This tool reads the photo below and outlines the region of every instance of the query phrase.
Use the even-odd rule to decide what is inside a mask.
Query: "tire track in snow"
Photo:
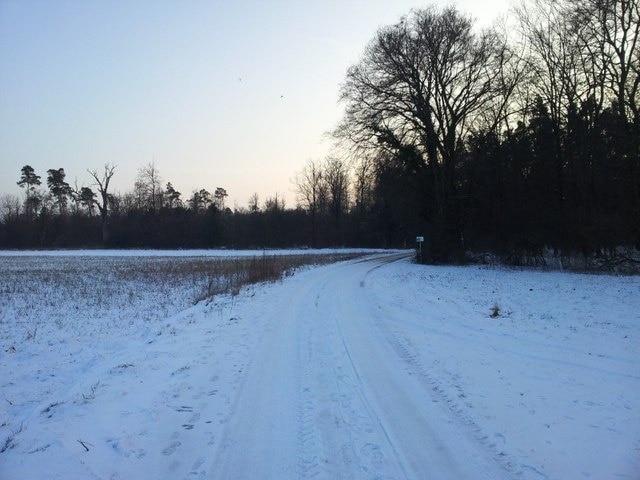
[[[286,298],[279,299],[276,308],[265,313],[272,316],[240,382],[232,413],[218,443],[209,478],[405,479],[409,478],[494,479],[505,477],[506,471],[485,458],[487,451],[468,439],[467,430],[451,419],[452,413],[433,406],[433,394],[416,375],[416,369],[393,346],[394,339],[378,326],[379,319],[366,293],[366,274],[399,257],[388,256],[376,259],[324,267],[297,277]]]
[[[430,393],[433,402],[444,406],[451,414],[451,418],[471,437],[507,472],[517,476],[522,476],[522,469],[529,469],[529,465],[520,465],[500,449],[497,441],[492,441],[489,434],[483,430],[463,408],[455,397],[447,393],[445,389],[430,372],[433,366],[429,367],[424,364],[419,353],[415,351],[407,332],[403,334],[391,326],[398,323],[416,328],[415,322],[405,320],[404,315],[412,316],[403,309],[398,310],[398,304],[391,308],[376,301],[369,292],[370,311],[373,322],[400,359],[405,363],[406,371],[411,375],[421,380],[425,387]],[[377,267],[368,271],[366,276],[375,271]],[[501,434],[494,434],[497,439]]]
[[[380,447],[381,439],[374,415],[363,400],[362,390],[358,380],[345,356],[344,346],[332,310],[330,297],[325,290],[331,286],[325,283],[316,295],[313,312],[301,319],[300,334],[300,361],[303,368],[301,374],[299,430],[300,440],[301,478],[400,478],[385,456],[384,449]]]
[[[312,342],[309,340],[313,333],[307,325],[301,332],[298,343],[300,347],[299,356],[299,361],[302,368],[298,390],[298,442],[299,450],[298,457],[300,472],[300,478],[317,478],[322,472],[319,456],[319,450],[318,433],[315,421],[317,406],[314,396],[311,370],[310,365],[315,359]]]
[[[402,345],[385,325],[403,311],[387,310],[364,288],[359,288],[359,294],[349,298],[339,297],[343,320],[340,324],[341,333],[349,359],[355,372],[359,372],[364,393],[373,410],[378,413],[381,429],[389,439],[389,443],[400,458],[402,466],[408,478],[481,478],[492,479],[510,476],[502,464],[490,459],[493,452],[480,442],[473,429],[458,420],[455,413],[438,407],[431,388],[422,380],[417,367],[426,372],[408,350],[402,352],[397,345]],[[348,291],[348,284],[366,287],[368,275],[385,265],[374,266],[353,279],[344,279],[335,290]],[[396,257],[388,259],[387,263],[400,260]]]
[[[437,382],[435,378],[429,374],[427,369],[416,354],[411,351],[409,345],[398,336],[379,323],[378,327],[384,330],[391,346],[395,349],[398,354],[407,364],[408,370],[423,380],[431,390],[434,403],[442,403],[462,425],[467,428],[469,434],[473,436],[478,442],[486,447],[493,458],[508,471],[516,474],[520,473],[514,462],[507,457],[505,453],[497,449],[497,443],[489,441],[489,437],[475,422],[458,404],[456,400],[445,392],[441,385]]]

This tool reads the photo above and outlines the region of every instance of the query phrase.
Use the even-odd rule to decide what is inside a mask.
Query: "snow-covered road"
[[[393,256],[340,265],[301,280],[281,308],[270,313],[275,315],[256,350],[234,401],[233,413],[223,432],[214,460],[211,479],[290,478],[380,478],[497,479],[509,476],[497,460],[497,453],[480,441],[476,431],[463,421],[433,391],[424,371],[435,367],[421,364],[407,352],[390,331],[387,324],[401,320],[402,309],[392,310],[376,301],[366,287],[369,272],[401,257]]]

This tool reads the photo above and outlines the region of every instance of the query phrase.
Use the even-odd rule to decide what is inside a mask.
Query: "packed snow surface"
[[[109,273],[123,261],[130,268],[142,268],[154,259],[130,254],[128,259],[96,257],[88,252],[84,256],[50,257],[0,256],[0,479],[282,479],[305,478],[402,479],[603,479],[640,478],[640,278],[494,268],[418,266],[398,252],[301,270],[279,282],[245,287],[238,296],[220,296],[194,304],[194,285],[165,285],[158,279],[122,285]],[[76,271],[90,278],[90,282],[69,280]]]

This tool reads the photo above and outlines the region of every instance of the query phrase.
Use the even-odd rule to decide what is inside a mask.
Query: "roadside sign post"
[[[418,259],[419,263],[422,263],[422,245],[424,242],[424,236],[417,236],[416,238],[416,242],[418,245]]]

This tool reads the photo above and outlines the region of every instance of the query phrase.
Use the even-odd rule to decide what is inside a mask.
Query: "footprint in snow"
[[[378,445],[372,443],[368,443],[361,447],[360,452],[363,457],[369,457],[373,463],[378,465],[383,463],[384,454]]]
[[[169,456],[172,455],[181,444],[181,442],[176,440],[172,442],[169,446],[165,448],[162,452],[165,456]]]
[[[193,407],[189,406],[177,406],[179,407],[174,407],[175,411],[178,412],[187,412],[192,413],[193,411]]]

